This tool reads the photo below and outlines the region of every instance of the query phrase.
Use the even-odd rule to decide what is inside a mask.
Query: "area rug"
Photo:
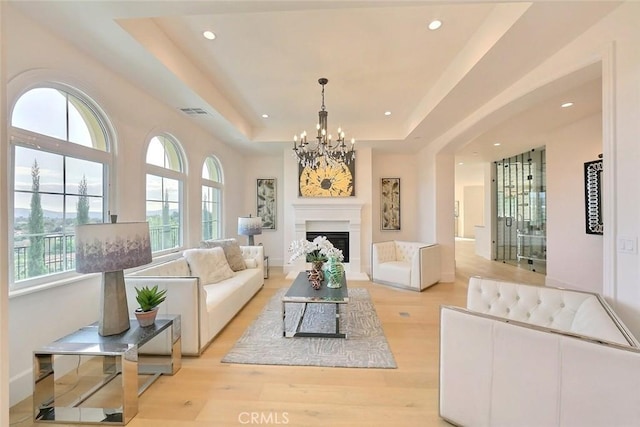
[[[282,298],[287,289],[281,289],[270,299],[260,315],[224,357],[221,362],[228,363],[274,365],[370,368],[397,368],[396,364],[367,290],[362,288],[351,288],[349,292],[349,304],[340,304],[341,330],[346,332],[347,338],[329,338],[303,337],[283,338]],[[335,331],[335,304],[309,304],[300,331],[329,332]],[[294,330],[304,304],[287,303],[287,315],[285,320],[286,330]]]

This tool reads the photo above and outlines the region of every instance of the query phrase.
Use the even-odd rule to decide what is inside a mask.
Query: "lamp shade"
[[[118,271],[147,264],[152,261],[152,257],[148,222],[123,222],[121,223],[108,223],[80,225],[76,227],[76,271],[80,273],[111,272]]]
[[[261,217],[238,217],[238,234],[241,235],[251,236],[255,235],[262,234],[262,221]]]

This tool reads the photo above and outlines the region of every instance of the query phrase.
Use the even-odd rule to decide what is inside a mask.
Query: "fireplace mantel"
[[[349,231],[349,245],[350,259],[349,263],[345,263],[345,271],[353,273],[362,273],[361,261],[362,257],[361,248],[361,234],[362,210],[363,204],[351,203],[306,203],[304,204],[292,204],[294,211],[295,235],[295,240],[300,240],[305,239],[306,231],[321,228],[327,231]]]

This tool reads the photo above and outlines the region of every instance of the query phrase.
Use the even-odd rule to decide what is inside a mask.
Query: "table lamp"
[[[262,221],[261,217],[253,217],[252,218],[250,214],[249,217],[238,217],[238,234],[248,236],[248,246],[254,246],[254,235],[262,234]]]
[[[147,264],[152,261],[149,227],[148,222],[127,222],[119,223],[115,222],[108,223],[80,225],[76,227],[76,271],[80,273],[102,272],[102,285],[98,334],[106,336],[119,334],[129,329],[130,325],[123,270]]]

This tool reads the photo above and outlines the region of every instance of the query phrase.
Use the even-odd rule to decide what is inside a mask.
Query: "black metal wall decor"
[[[603,159],[596,160],[584,163],[585,197],[586,229],[587,234],[603,235],[602,208],[601,204],[602,200],[602,183]]]

